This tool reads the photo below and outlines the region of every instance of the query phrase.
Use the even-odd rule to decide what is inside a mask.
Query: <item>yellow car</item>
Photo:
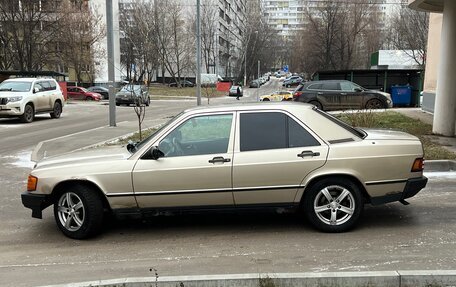
[[[265,95],[260,97],[260,101],[289,101],[293,100],[293,97],[292,92],[286,91],[276,91],[269,95]]]

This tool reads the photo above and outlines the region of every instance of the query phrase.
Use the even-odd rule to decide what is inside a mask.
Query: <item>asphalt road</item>
[[[31,218],[31,211],[22,207],[19,194],[25,189],[27,175],[30,170],[30,162],[23,156],[40,141],[107,124],[107,106],[94,104],[68,105],[62,118],[58,120],[43,118],[31,124],[23,124],[10,120],[0,120],[0,135],[1,193],[3,197],[0,203],[0,276],[2,286],[31,286],[124,277],[154,276],[155,269],[160,276],[172,275],[243,273],[409,270],[456,269],[456,177],[456,173],[431,174],[428,186],[405,206],[395,203],[377,207],[366,206],[364,214],[358,227],[351,232],[340,234],[328,234],[317,232],[299,216],[288,214],[211,214],[159,217],[147,221],[111,220],[107,222],[101,235],[91,240],[79,241],[69,239],[62,235],[55,224],[51,209],[46,209],[41,220]],[[150,117],[163,117],[194,105],[195,101],[154,101],[149,111]],[[135,116],[130,108],[118,109],[118,121],[135,120]],[[261,88],[258,94],[265,94],[277,88],[279,83],[274,81]],[[241,101],[256,100],[256,89],[246,90],[246,95]],[[213,100],[220,103],[237,101],[231,97]]]

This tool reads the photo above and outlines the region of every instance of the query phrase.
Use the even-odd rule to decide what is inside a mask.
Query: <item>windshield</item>
[[[21,92],[25,92],[30,91],[31,86],[31,82],[26,82],[10,81],[6,81],[0,84],[0,91],[4,91]]]
[[[133,153],[134,153],[140,149],[145,145],[152,139],[160,132],[166,127],[171,124],[183,114],[183,112],[182,112],[177,115],[173,117],[159,128],[155,131],[149,136],[140,142],[133,143],[134,147],[132,150],[128,150]]]
[[[140,91],[141,90],[141,86],[135,85],[131,86],[133,85],[128,85],[123,87],[122,87],[121,91],[126,92],[130,92],[134,91],[136,93]]]

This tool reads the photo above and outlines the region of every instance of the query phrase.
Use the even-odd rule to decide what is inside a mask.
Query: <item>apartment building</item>
[[[307,24],[307,13],[316,14],[319,8],[328,4],[328,0],[262,0],[262,6],[264,13],[266,19],[271,28],[277,31],[280,36],[287,37],[294,35],[296,31],[300,31],[304,29]],[[387,29],[387,24],[391,15],[398,10],[401,6],[406,4],[406,1],[402,0],[373,0],[369,1],[365,1],[363,5],[372,9],[375,9],[374,13],[377,13],[377,18],[379,19],[382,29]]]
[[[213,30],[212,35],[214,44],[210,53],[206,53],[202,52],[202,73],[212,73],[217,74],[224,78],[229,78],[236,77],[242,64],[243,41],[245,26],[247,0],[201,0],[201,17],[203,17],[203,11],[205,10],[214,15],[214,25],[209,25]],[[193,21],[196,14],[196,1],[174,0],[182,10],[182,21]],[[127,18],[133,6],[134,1],[130,0],[119,0],[119,18]],[[160,78],[164,75],[167,80],[172,76],[162,65],[158,65],[155,75]],[[181,76],[192,78],[196,76],[195,69],[187,69]],[[120,30],[120,45],[126,45],[128,41]],[[196,63],[196,45],[194,49],[189,49],[189,53],[193,53],[192,58],[194,62],[193,67]],[[150,0],[152,5],[161,5],[160,0]],[[128,67],[122,66],[122,74],[127,74]],[[194,37],[194,31],[188,27],[189,32]],[[127,57],[126,53],[122,53],[121,57]]]

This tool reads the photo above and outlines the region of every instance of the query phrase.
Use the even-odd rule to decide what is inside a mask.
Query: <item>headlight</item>
[[[15,102],[20,101],[22,100],[22,96],[17,96],[15,97],[11,97],[7,98],[7,103],[10,102]]]

